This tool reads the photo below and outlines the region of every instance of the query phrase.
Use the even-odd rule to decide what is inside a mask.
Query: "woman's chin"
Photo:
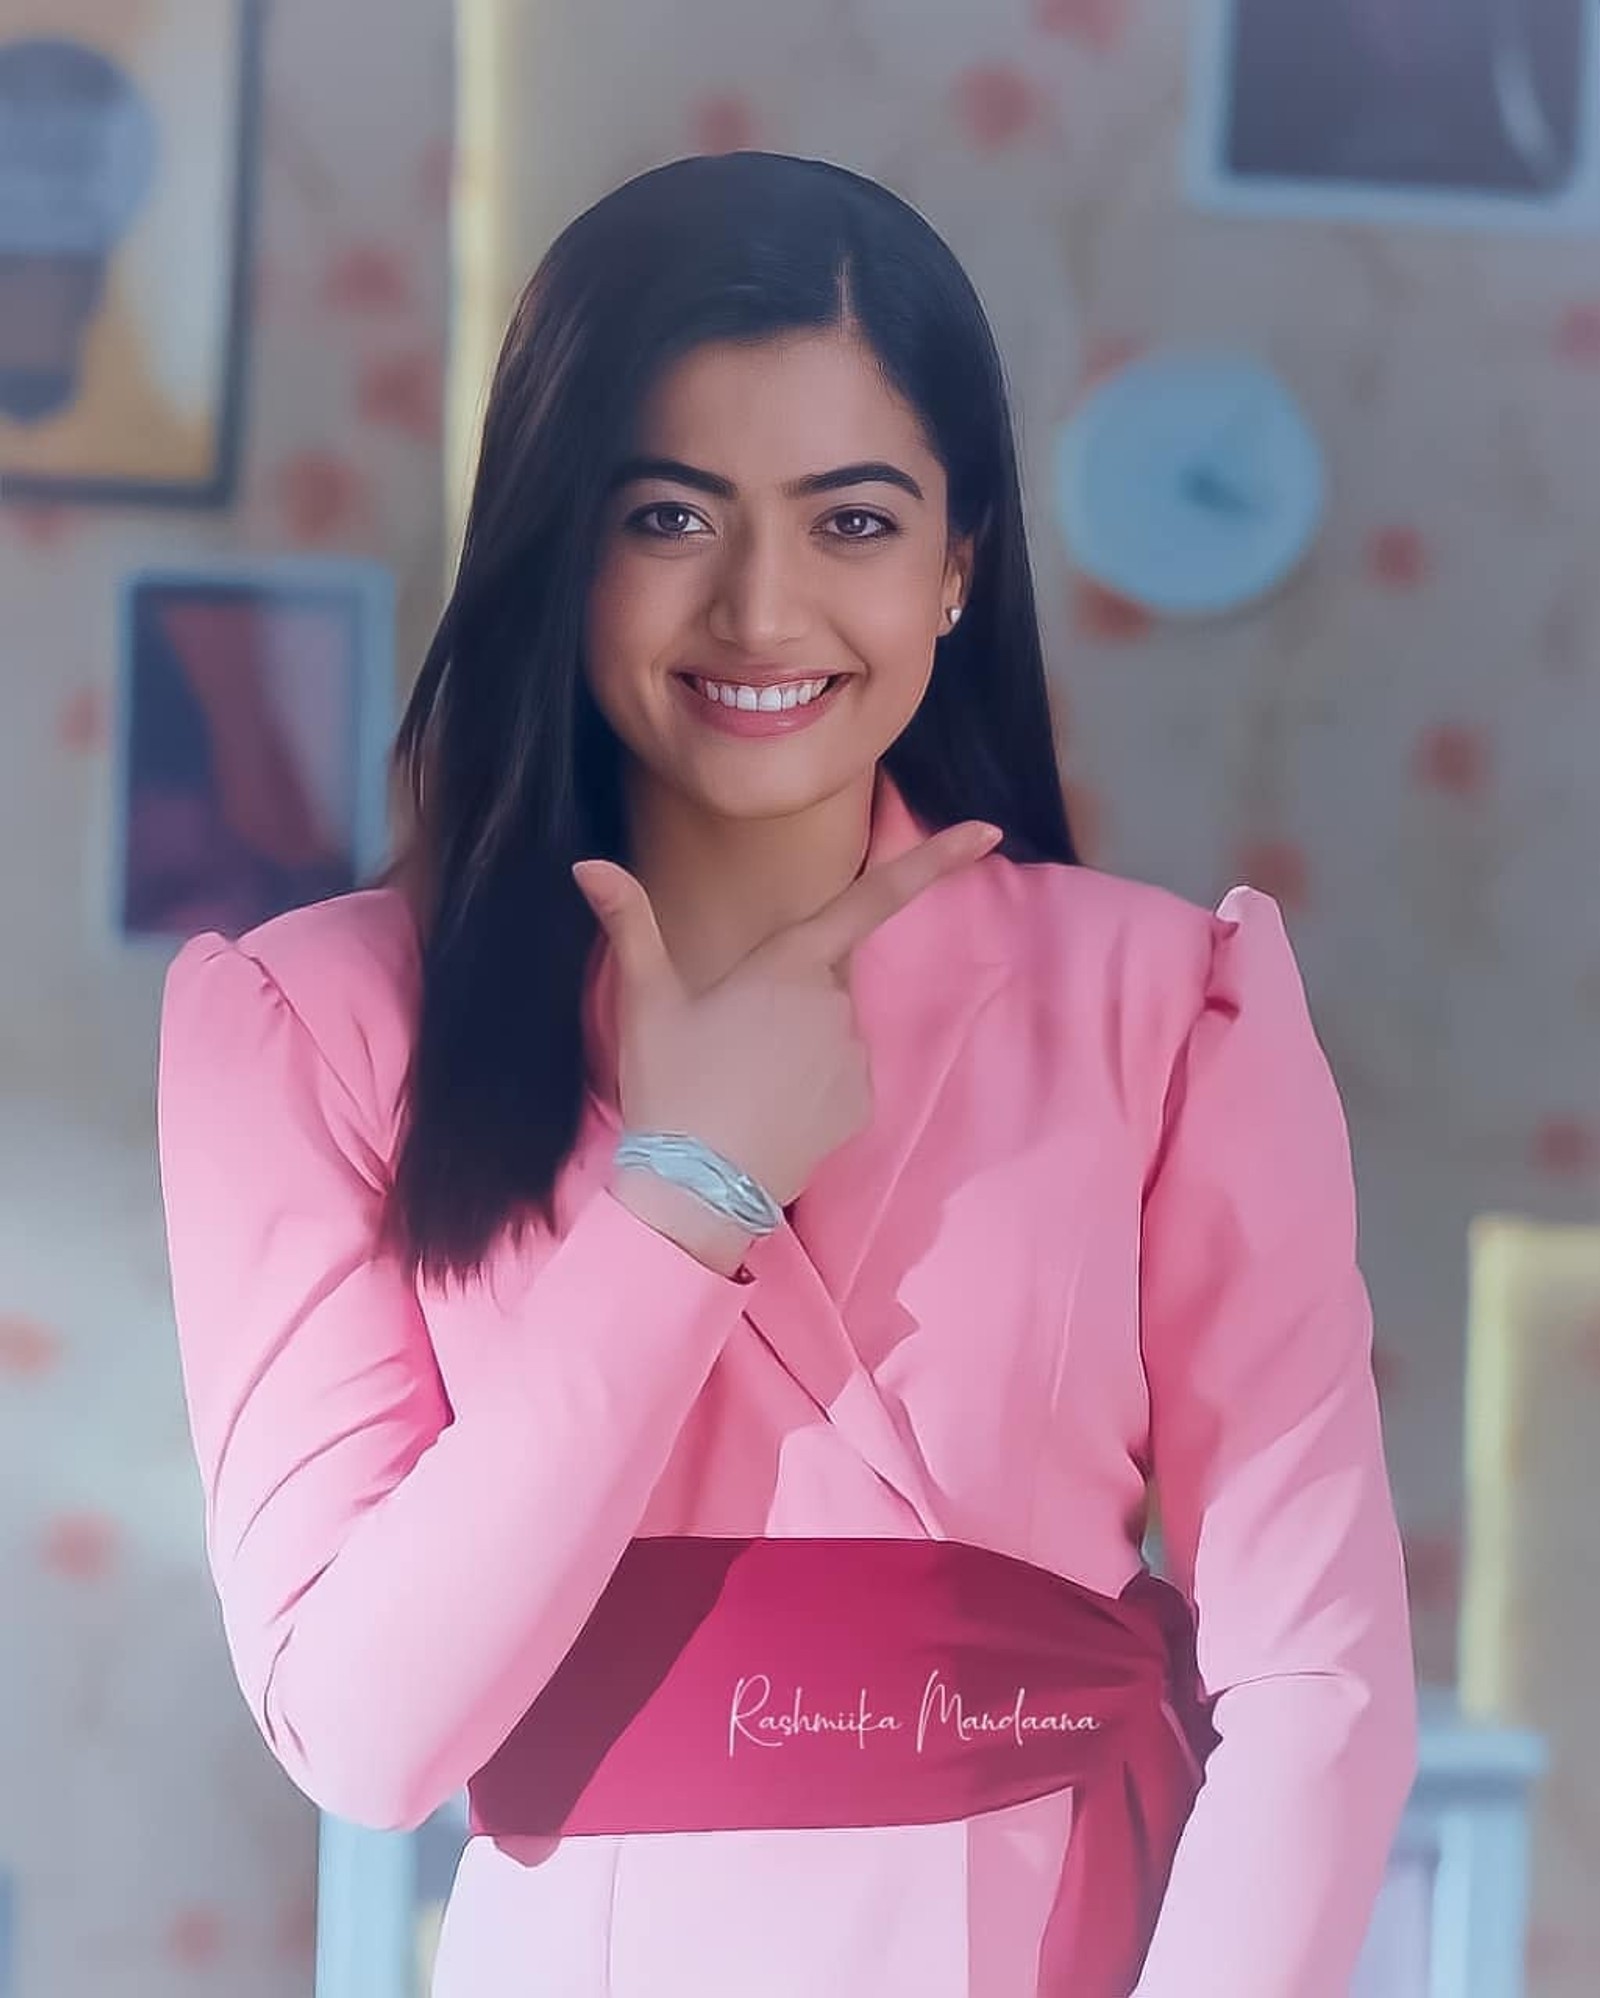
[[[733,823],[767,821],[798,816],[840,794],[870,782],[876,763],[858,756],[816,755],[794,742],[784,745],[761,745],[756,757],[725,754],[716,750],[654,761],[649,780],[701,813]]]

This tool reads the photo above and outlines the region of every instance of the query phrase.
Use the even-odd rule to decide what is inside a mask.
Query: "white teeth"
[[[704,698],[745,711],[776,712],[810,703],[824,691],[828,684],[827,678],[760,689],[734,683],[717,683],[692,676],[690,683]]]

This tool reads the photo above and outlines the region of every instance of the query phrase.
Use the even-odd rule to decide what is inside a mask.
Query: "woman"
[[[496,374],[458,580],[401,731],[416,824],[396,881],[183,950],[163,1018],[161,1131],[175,1299],[214,1570],[238,1677],[272,1752],[322,1807],[373,1826],[410,1827],[469,1785],[472,1831],[445,1919],[434,1990],[451,1998],[801,1998],[1330,1998],[1346,1990],[1413,1767],[1415,1717],[1401,1564],[1382,1451],[1343,1117],[1275,904],[1239,888],[1215,911],[1077,865],[1061,803],[1002,372],[974,291],[928,225],[881,187],[816,162],[748,155],[677,162],[604,199],[556,242],[518,309]],[[1139,1558],[1154,1481],[1172,1586]]]

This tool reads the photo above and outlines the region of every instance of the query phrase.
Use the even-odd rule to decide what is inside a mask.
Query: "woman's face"
[[[965,601],[972,549],[948,534],[946,478],[911,408],[887,386],[871,353],[846,332],[828,332],[698,348],[665,376],[644,410],[635,446],[609,498],[587,624],[586,671],[597,703],[643,774],[715,814],[736,819],[792,814],[839,792],[872,768],[909,722],[924,693],[949,609]]]

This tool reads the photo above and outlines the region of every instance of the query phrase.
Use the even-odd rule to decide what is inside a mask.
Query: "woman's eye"
[[[854,541],[862,541],[883,538],[897,531],[893,522],[877,514],[858,509],[851,509],[832,515],[833,526],[838,530],[837,538]]]
[[[634,512],[627,522],[628,528],[649,538],[679,541],[698,537],[709,530],[701,517],[685,504],[676,502],[658,502]],[[828,538],[858,542],[885,538],[899,532],[893,520],[864,509],[844,509],[828,517]]]
[[[668,502],[651,505],[634,514],[628,524],[657,538],[666,539],[689,539],[701,523],[691,509],[679,503]]]

